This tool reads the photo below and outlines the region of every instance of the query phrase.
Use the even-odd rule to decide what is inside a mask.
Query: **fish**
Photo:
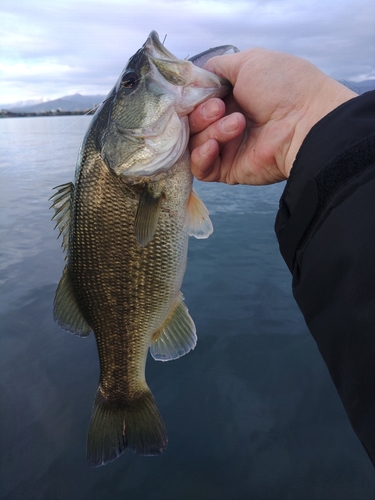
[[[187,260],[188,237],[207,238],[213,230],[208,210],[193,189],[188,147],[189,129],[187,114],[198,104],[213,96],[222,97],[230,91],[230,85],[227,81],[199,67],[207,60],[207,53],[215,55],[238,50],[231,46],[213,48],[188,60],[179,59],[167,50],[153,30],[144,44],[129,60],[113,88],[96,112],[83,140],[78,156],[74,181],[58,186],[52,198],[55,220],[67,259],[54,298],[54,319],[64,329],[83,338],[94,332],[99,356],[100,374],[87,437],[87,461],[92,468],[112,462],[128,448],[141,455],[157,455],[164,451],[168,441],[165,426],[145,377],[146,359],[149,351],[155,360],[167,361],[179,358],[195,348],[197,340],[196,329],[180,291]]]

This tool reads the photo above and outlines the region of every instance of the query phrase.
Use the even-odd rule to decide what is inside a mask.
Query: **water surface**
[[[273,226],[282,185],[258,188],[197,183],[196,188],[210,209],[215,230],[208,240],[191,240],[183,290],[189,310],[197,325],[198,341],[196,349],[183,358],[167,364],[148,360],[147,377],[168,430],[169,446],[161,457],[140,457],[128,452],[110,465],[92,470],[85,463],[85,439],[99,374],[95,341],[92,335],[86,340],[66,333],[52,321],[53,296],[65,261],[49,210],[52,187],[72,180],[79,146],[91,118],[45,117],[0,120],[0,291],[0,382],[1,386],[0,427],[0,495],[2,499],[78,499],[83,500],[126,499],[211,500],[245,499],[366,500],[375,498],[375,480],[373,468],[350,426],[324,364],[291,295],[289,273],[279,254]]]

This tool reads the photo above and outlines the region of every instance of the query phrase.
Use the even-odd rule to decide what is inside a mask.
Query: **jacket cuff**
[[[375,132],[374,127],[375,105],[375,90],[349,100],[327,115],[314,126],[306,137],[297,155],[281,199],[275,225],[275,230],[279,243],[281,253],[291,272],[293,272],[296,253],[298,249],[313,229],[328,202],[335,193],[352,178],[358,175],[373,162],[375,147]]]

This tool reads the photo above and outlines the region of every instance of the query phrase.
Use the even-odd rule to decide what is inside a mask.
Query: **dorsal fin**
[[[194,190],[192,190],[189,198],[188,205],[186,220],[187,229],[189,236],[194,236],[195,238],[202,239],[208,238],[213,231],[213,226],[209,216],[209,213],[206,207],[202,201],[198,196]]]
[[[150,350],[151,355],[157,360],[162,361],[167,361],[176,359],[186,354],[195,347],[197,341],[196,330],[194,323],[183,300],[182,294],[180,294],[177,302],[173,308],[160,329],[154,334]]]
[[[58,239],[62,234],[62,246],[64,251],[68,251],[71,216],[71,211],[74,188],[74,183],[65,183],[67,184],[60,185],[54,188],[58,191],[49,199],[54,201],[51,207],[56,212],[52,218],[56,223],[55,228],[59,229]]]
[[[150,183],[145,185],[143,192],[140,198],[134,224],[135,236],[139,245],[143,247],[147,245],[147,243],[153,239],[156,230],[161,208],[162,198],[163,197],[162,192],[158,192],[155,188],[155,186]]]

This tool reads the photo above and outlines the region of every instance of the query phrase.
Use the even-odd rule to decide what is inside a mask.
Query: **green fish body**
[[[192,189],[192,176],[187,148],[188,128],[186,115],[195,105],[212,96],[223,96],[228,90],[228,85],[216,76],[194,66],[191,62],[178,60],[161,45],[156,33],[152,32],[144,45],[129,61],[116,85],[95,115],[83,142],[76,169],[75,182],[59,186],[53,198],[55,216],[67,255],[66,265],[56,292],[54,315],[60,326],[77,335],[86,336],[93,330],[97,343],[100,365],[100,378],[88,434],[87,455],[90,466],[100,466],[117,458],[127,447],[142,455],[157,455],[165,449],[167,442],[165,427],[145,378],[145,367],[148,349],[155,359],[164,361],[178,358],[195,347],[197,338],[194,323],[184,303],[180,290],[185,269],[189,234],[204,239],[213,231],[207,210]]]

